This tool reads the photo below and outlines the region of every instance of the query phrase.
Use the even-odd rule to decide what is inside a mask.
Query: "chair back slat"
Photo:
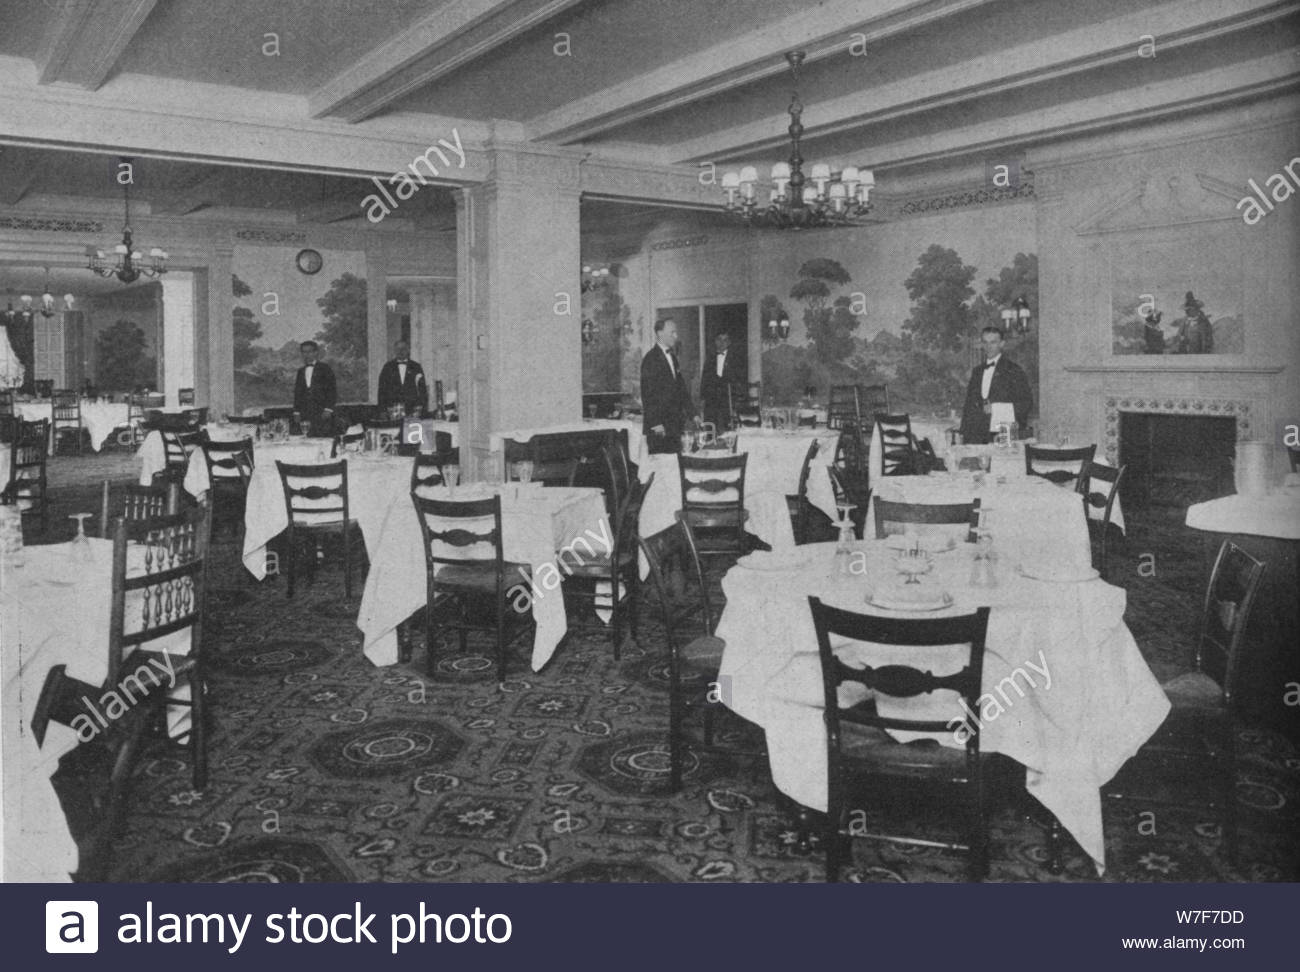
[[[878,430],[881,444],[881,469],[884,476],[910,475],[916,472],[915,449],[909,414],[889,414],[881,412],[874,415],[875,424]]]
[[[680,454],[678,458],[683,509],[698,508],[708,510],[728,509],[732,508],[743,509],[745,478],[748,454],[729,455],[717,457],[703,457]]]
[[[1024,449],[1026,474],[1047,479],[1059,486],[1068,486],[1077,490],[1095,456],[1096,448],[1094,444],[1086,447],[1056,449],[1027,445]]]
[[[253,441],[250,436],[233,442],[206,442],[201,445],[208,468],[210,481],[215,482],[220,479],[235,480],[246,486],[251,478],[254,466],[254,452]]]
[[[481,567],[495,564],[499,583],[503,578],[503,557],[500,495],[480,500],[459,501],[430,498],[413,491],[412,496],[422,534],[426,564],[431,580],[436,582],[440,567],[459,565]]]
[[[967,527],[961,537],[967,542],[975,542],[978,534],[981,501],[978,497],[969,503],[951,504],[921,504],[887,501],[877,495],[874,500],[876,539],[883,539],[892,535],[943,532],[915,528],[945,525],[961,525]]]
[[[822,664],[825,713],[832,771],[836,765],[842,721],[877,728],[930,733],[953,732],[954,722],[967,725],[967,753],[979,753],[979,720],[968,720],[966,712],[978,712],[989,611],[985,606],[968,615],[938,619],[886,618],[829,607],[815,597],[808,597]],[[935,719],[932,705],[918,710],[914,718],[905,714],[881,715],[874,705],[843,708],[840,704],[840,687],[847,682],[859,683],[875,694],[897,699],[910,699],[940,691],[955,693],[951,712]],[[888,663],[878,666],[870,664],[871,657],[880,655],[882,646],[917,650],[915,665],[899,663],[896,650],[888,652]],[[941,659],[944,667],[959,666],[938,676],[933,671]]]
[[[276,460],[276,466],[280,476],[288,517],[292,523],[308,526],[350,519],[349,512],[347,463],[343,461],[308,465],[286,463]]]
[[[209,528],[209,507],[200,504],[188,512],[140,520],[116,519],[113,525],[113,596],[110,623],[109,683],[116,684],[128,648],[143,647],[188,628],[191,632],[188,653],[197,652],[201,635]]]

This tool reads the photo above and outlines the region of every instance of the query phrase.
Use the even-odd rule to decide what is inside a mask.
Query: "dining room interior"
[[[788,3],[781,0],[329,0],[280,6],[239,0],[0,2],[0,658],[3,662],[3,880],[118,882],[1292,882],[1300,879],[1300,329],[1300,209],[1282,172],[1300,184],[1300,4],[1274,2],[959,0]]]

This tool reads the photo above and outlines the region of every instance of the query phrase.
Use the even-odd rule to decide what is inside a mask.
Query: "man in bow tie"
[[[379,375],[377,396],[379,408],[384,411],[394,405],[403,405],[408,416],[422,416],[427,408],[428,388],[422,368],[419,364],[411,360],[409,343],[399,339],[394,348],[395,357],[384,365]]]
[[[731,418],[731,397],[728,392],[738,386],[743,380],[743,364],[738,353],[730,353],[731,337],[725,330],[716,335],[714,352],[707,357],[702,368],[700,382],[700,396],[704,421],[712,423],[719,432],[729,429]]]
[[[643,430],[649,451],[653,453],[674,453],[680,451],[680,438],[693,414],[693,407],[688,388],[676,355],[677,327],[673,320],[662,320],[655,323],[656,344],[644,355],[641,368],[641,394],[643,409]]]
[[[333,409],[337,399],[335,376],[329,366],[318,361],[319,347],[315,341],[309,340],[301,343],[300,350],[304,365],[296,373],[293,406],[303,420],[320,429],[332,427]]]
[[[968,387],[960,432],[965,444],[985,444],[992,440],[994,413],[994,403],[1008,403],[1012,406],[1016,423],[1022,427],[1027,425],[1033,402],[1031,389],[1024,371],[1003,353],[1004,335],[999,328],[991,326],[983,328],[981,339],[986,363],[973,369]]]

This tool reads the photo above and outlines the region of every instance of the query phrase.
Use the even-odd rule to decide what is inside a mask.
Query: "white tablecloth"
[[[746,530],[775,548],[788,548],[795,544],[786,496],[795,494],[804,457],[813,439],[820,441],[819,452],[812,465],[808,483],[808,500],[834,520],[836,516],[834,493],[826,470],[833,460],[838,431],[803,429],[792,433],[747,428],[738,433],[737,452],[750,455],[746,467],[745,506],[749,513]],[[640,520],[641,536],[648,536],[674,524],[675,513],[683,507],[677,454],[647,454],[640,462],[640,477],[643,482],[654,472],[656,480],[645,499]],[[702,452],[703,456],[726,456],[724,452]]]
[[[953,607],[923,617],[968,613],[978,606],[991,605],[979,716],[982,749],[1006,754],[1026,766],[1028,790],[1053,813],[1103,870],[1104,850],[1100,789],[1159,727],[1170,705],[1124,624],[1125,591],[1097,580],[1081,583],[1048,583],[1017,576],[1003,557],[994,589],[969,586],[973,545],[965,545],[935,557],[936,572],[925,580],[954,595]],[[724,703],[765,730],[772,774],[776,786],[799,803],[818,810],[826,810],[827,765],[820,661],[807,596],[813,594],[832,606],[869,613],[865,592],[895,577],[885,544],[871,542],[857,545],[862,553],[851,576],[834,572],[832,543],[801,547],[792,566],[790,554],[754,554],[739,563],[722,581],[727,603],[716,633],[727,642],[719,676]],[[949,699],[939,718],[961,720],[965,712]],[[956,732],[942,742],[957,746]],[[744,565],[776,567],[767,571]]]
[[[260,581],[269,573],[266,545],[289,526],[283,491],[275,460],[303,465],[317,463],[322,443],[327,463],[330,445],[328,440],[310,439],[296,442],[259,445],[246,501],[243,559],[246,568]],[[406,457],[352,456],[347,457],[349,516],[359,524],[372,565],[377,557],[376,546],[387,511],[393,503],[409,495],[411,469],[414,459]],[[196,459],[192,456],[190,470],[194,469]]]
[[[1002,478],[1010,484],[1043,478],[1028,476],[1024,463],[1024,442],[1018,442],[1007,448],[1002,448],[995,445],[948,447],[945,433],[938,441],[931,439],[937,455],[944,459],[950,473],[969,478],[971,474],[964,470],[957,470],[957,461],[960,457],[987,454],[991,456],[989,477],[995,480]],[[880,469],[880,444],[878,429],[873,432],[869,458],[873,486],[877,486],[896,477],[883,478]],[[1124,534],[1126,527],[1120,500],[1116,495],[1112,510],[1111,522]],[[919,438],[936,431],[924,425],[913,425],[913,433]],[[1105,510],[1089,507],[1088,514],[1092,520],[1102,520]],[[1109,465],[1102,459],[1094,459],[1098,465]],[[1052,466],[1039,463],[1037,468],[1044,469]],[[1099,490],[1107,484],[1097,483]],[[1077,467],[1076,462],[1064,466]],[[933,474],[942,478],[943,473]],[[1082,499],[1075,500],[1082,505]],[[1073,484],[1067,488],[1073,490]]]
[[[1190,506],[1186,515],[1186,525],[1194,529],[1212,532],[1254,535],[1300,541],[1300,486],[1289,486],[1262,496],[1233,495]]]
[[[309,463],[328,459],[332,448],[332,441],[321,438],[300,438],[282,442],[254,441],[254,469],[264,464],[269,465],[271,475],[275,477],[275,460],[293,463]],[[141,466],[140,485],[150,485],[154,474],[165,469],[165,449],[160,433],[151,430],[137,452]],[[207,491],[210,487],[206,460],[201,449],[195,447],[190,450],[183,485],[187,492],[196,497]],[[248,437],[248,433],[240,434],[234,427],[207,426],[206,430],[214,442],[233,441]]]
[[[1016,562],[1039,562],[1047,558],[1056,563],[1069,563],[1083,570],[1091,567],[1090,545],[1081,501],[1077,494],[1057,487],[1041,477],[1008,478],[1006,484],[998,484],[990,473],[982,487],[976,486],[971,473],[889,477],[879,480],[868,513],[866,535],[874,538],[874,505],[877,497],[896,502],[931,504],[964,503],[978,497],[981,501],[981,528],[992,534],[995,552]]]
[[[81,404],[81,424],[88,432],[92,447],[96,452],[101,449],[105,441],[114,430],[128,424],[128,408],[127,404],[97,402],[82,399]],[[51,402],[15,402],[15,413],[26,421],[53,421],[53,407]]]
[[[614,540],[606,516],[603,493],[600,489],[527,486],[516,493],[515,486],[475,484],[457,488],[455,499],[486,498],[496,491],[502,495],[503,554],[507,561],[532,565],[533,586],[530,594],[536,627],[531,664],[536,671],[547,663],[568,629],[560,583],[562,570],[556,565],[557,552],[582,537],[597,554],[605,552]],[[371,564],[357,624],[364,633],[364,654],[376,665],[392,665],[398,660],[397,626],[426,604],[426,567],[419,521],[407,491],[390,497],[379,538],[371,553]],[[424,492],[430,498],[449,498],[447,490],[435,487]],[[579,544],[575,553],[580,556],[587,549]]]

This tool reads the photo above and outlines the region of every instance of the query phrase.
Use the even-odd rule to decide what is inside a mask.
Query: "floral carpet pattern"
[[[682,792],[669,793],[664,636],[643,610],[639,644],[625,643],[620,661],[614,661],[606,630],[589,625],[571,634],[544,672],[531,672],[522,651],[512,653],[507,682],[498,685],[489,645],[473,639],[464,655],[450,641],[427,671],[422,630],[412,631],[412,661],[378,669],[362,656],[356,599],[344,601],[337,558],[287,600],[283,578],[256,583],[242,570],[236,541],[224,536],[214,544],[209,600],[210,783],[203,793],[192,789],[187,752],[160,737],[142,759],[134,781],[126,832],[116,845],[113,881],[234,882],[798,882],[823,880],[823,857],[816,842],[801,849],[790,804],[772,787],[764,757],[699,753],[688,757]],[[1292,881],[1300,879],[1300,758],[1293,743],[1271,729],[1245,725],[1239,735],[1240,864],[1229,868],[1212,812],[1160,810],[1146,817],[1127,805],[1107,807],[1107,881]],[[1136,518],[1112,580],[1129,587],[1129,623],[1153,669],[1162,676],[1189,669],[1203,571],[1199,541],[1171,518]],[[1092,866],[1072,844],[1063,876],[1048,873],[1045,829],[1020,806],[1007,806],[992,817],[991,881],[1096,881]],[[854,840],[854,862],[844,878],[864,882],[962,881],[965,861],[944,850]],[[59,788],[75,828],[102,769],[91,746],[64,761]],[[762,734],[733,718],[718,727],[740,749],[761,749]],[[60,514],[90,500],[88,487],[55,490],[53,532]],[[1161,568],[1154,576],[1138,576],[1137,551],[1156,550]],[[938,831],[948,825],[910,809],[914,820]]]

